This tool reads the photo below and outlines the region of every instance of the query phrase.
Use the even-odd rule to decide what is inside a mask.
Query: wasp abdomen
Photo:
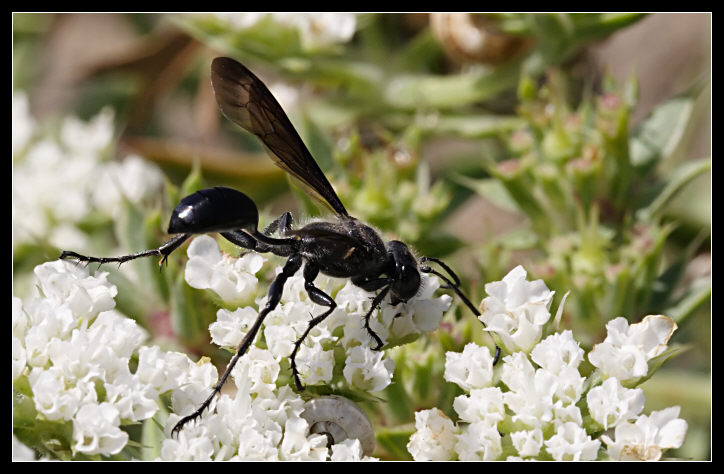
[[[184,198],[174,210],[169,223],[168,234],[178,234],[182,233],[191,234],[232,231],[241,229],[251,231],[256,231],[258,224],[258,210],[253,201],[246,195],[233,189],[222,187],[216,187],[198,191]]]

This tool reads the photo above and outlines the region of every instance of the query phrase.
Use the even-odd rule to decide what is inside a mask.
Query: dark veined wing
[[[268,149],[275,163],[297,180],[309,195],[329,205],[337,215],[348,217],[348,213],[282,108],[266,86],[247,68],[231,58],[219,57],[213,60],[211,67],[211,82],[216,99],[223,113],[227,118],[258,137]]]

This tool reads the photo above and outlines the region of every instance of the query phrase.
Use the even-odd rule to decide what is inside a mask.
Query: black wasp
[[[375,350],[381,349],[383,342],[368,324],[371,315],[389,293],[392,305],[407,301],[418,293],[421,282],[420,272],[435,274],[446,283],[476,315],[480,314],[460,290],[460,281],[447,265],[435,258],[423,257],[418,260],[404,243],[395,240],[385,243],[374,229],[350,216],[281,107],[266,86],[247,68],[233,59],[222,57],[213,60],[211,67],[211,83],[218,105],[227,118],[258,137],[268,150],[274,162],[298,181],[308,194],[329,206],[336,215],[335,220],[314,222],[293,230],[291,213],[285,213],[260,232],[258,228],[258,211],[254,202],[246,195],[230,188],[218,187],[201,190],[184,198],[172,212],[167,233],[175,236],[158,248],[120,257],[91,257],[64,250],[59,258],[98,263],[123,262],[147,256],[160,256],[162,264],[174,250],[193,235],[216,232],[239,247],[258,252],[269,252],[288,259],[270,286],[266,304],[236,350],[235,354],[210,395],[195,412],[181,419],[172,431],[177,434],[186,423],[199,417],[220,390],[237,362],[253,342],[265,318],[279,303],[286,280],[302,268],[306,291],[313,302],[327,308],[323,313],[311,319],[305,332],[295,343],[290,359],[292,373],[297,390],[303,390],[294,358],[301,344],[312,329],[332,313],[337,304],[330,296],[315,286],[314,281],[320,272],[333,277],[350,278],[353,284],[367,291],[378,291],[364,320],[364,327],[376,344]],[[450,278],[429,267],[426,262],[435,262],[447,272]],[[495,362],[501,351],[496,347]]]

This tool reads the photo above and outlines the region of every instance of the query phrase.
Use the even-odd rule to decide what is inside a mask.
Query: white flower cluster
[[[304,400],[287,386],[276,389],[276,383],[280,368],[278,363],[268,350],[252,347],[231,373],[237,389],[235,397],[224,394],[220,395],[197,422],[188,423],[178,435],[164,440],[161,449],[161,460],[232,460],[255,461],[270,460],[311,461],[338,460],[371,460],[363,454],[359,440],[347,440],[328,448],[326,435],[309,433],[309,424],[301,415],[304,409]],[[190,403],[168,418],[167,435],[181,416],[192,413],[208,394],[208,390],[199,394],[194,403]]]
[[[416,429],[408,444],[408,450],[416,460],[490,460],[513,459],[597,460],[602,440],[607,446],[610,459],[659,459],[664,450],[681,446],[687,429],[686,422],[678,418],[679,408],[673,407],[647,416],[642,414],[645,398],[641,389],[623,387],[622,383],[648,374],[648,361],[663,352],[676,325],[672,320],[663,316],[647,316],[642,322],[629,326],[625,319],[617,318],[608,324],[608,337],[588,354],[589,362],[597,368],[596,377],[604,382],[589,389],[578,368],[585,355],[570,331],[553,334],[540,341],[543,325],[551,318],[548,309],[552,295],[541,281],[527,282],[522,267],[516,267],[501,281],[485,286],[493,294],[483,302],[484,316],[490,324],[487,329],[499,333],[506,348],[517,347],[511,354],[503,358],[500,366],[494,368],[490,350],[470,342],[461,353],[447,353],[444,377],[468,392],[455,399],[453,407],[459,418],[457,425],[437,408],[416,412]],[[605,435],[593,439],[609,428],[615,428],[615,441]],[[589,416],[593,421],[583,424]]]
[[[320,276],[314,282],[326,294],[334,295],[338,306],[327,319],[312,330],[300,347],[296,359],[302,382],[309,385],[330,383],[334,378],[336,363],[343,364],[340,371],[348,385],[367,392],[379,392],[391,383],[395,363],[383,353],[371,350],[374,344],[364,326],[364,315],[370,310],[372,295],[347,281]],[[264,261],[259,255],[249,254],[237,259],[223,258],[215,240],[208,236],[198,236],[188,248],[189,261],[186,267],[186,280],[193,287],[211,289],[226,303],[232,304],[245,298],[256,285],[256,274]],[[438,327],[444,313],[450,305],[452,299],[447,295],[431,298],[439,286],[438,279],[425,276],[419,294],[409,301],[393,307],[385,304],[370,320],[371,327],[385,343],[389,343],[434,330]],[[287,280],[280,303],[265,319],[262,332],[266,347],[276,363],[290,356],[297,340],[303,335],[312,317],[322,313],[324,309],[310,300],[305,289],[303,276],[299,273]],[[264,306],[267,296],[262,296],[254,307],[245,306],[232,311],[221,309],[217,312],[217,321],[211,324],[209,329],[214,343],[224,347],[236,347],[258,316],[258,309]],[[345,360],[337,361],[334,348],[340,346],[344,349]]]
[[[349,41],[355,33],[356,27],[356,15],[351,13],[332,13],[328,12],[306,13],[265,13],[253,12],[251,13],[217,13],[216,16],[228,22],[231,26],[241,29],[249,28],[255,25],[264,18],[272,18],[275,23],[297,29],[303,46],[308,49],[324,48],[335,44]]]
[[[215,240],[206,234],[194,239],[189,246],[187,252],[189,259],[186,265],[185,274],[185,279],[190,286],[197,289],[208,289],[216,293],[221,300],[230,305],[241,305],[249,302],[255,297],[258,280],[255,275],[261,268],[266,258],[257,253],[251,252],[238,258],[223,254]]]
[[[158,347],[139,347],[148,334],[134,322],[114,310],[117,288],[108,282],[105,271],[89,277],[87,270],[68,262],[58,260],[35,267],[37,293],[27,300],[13,299],[12,327],[13,381],[25,376],[32,393],[32,399],[38,417],[48,421],[72,422],[72,440],[67,440],[73,452],[88,455],[111,455],[119,453],[130,438],[121,425],[151,418],[159,408],[157,401],[159,394],[175,389],[181,394],[196,389],[208,389],[216,380],[216,369],[210,364],[196,365],[183,354],[162,352]],[[132,374],[129,361],[138,354],[138,368]]]
[[[87,248],[87,237],[74,226],[94,212],[116,217],[123,199],[136,203],[157,195],[163,183],[162,173],[154,166],[134,155],[129,156],[120,163],[105,161],[106,156],[114,137],[113,121],[114,113],[108,107],[87,122],[69,116],[63,120],[57,135],[43,132],[30,115],[27,97],[22,93],[15,93],[13,99],[13,177],[12,190],[13,212],[13,246],[46,240],[56,246],[81,250]]]

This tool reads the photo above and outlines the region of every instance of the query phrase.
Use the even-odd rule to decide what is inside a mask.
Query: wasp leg
[[[222,237],[240,247],[262,253],[272,252],[284,256],[290,255],[292,252],[288,250],[279,252],[279,249],[274,246],[262,242],[250,234],[242,230],[221,232]],[[284,235],[291,230],[292,220],[292,213],[286,212],[269,224],[261,233],[265,236],[269,237],[278,230]]]
[[[272,283],[269,290],[267,303],[237,348],[236,353],[230,361],[221,377],[217,383],[209,397],[202,403],[198,409],[191,414],[182,418],[174,427],[172,431],[172,436],[179,433],[185,424],[200,417],[204,410],[209,407],[214,398],[219,392],[236,364],[241,356],[245,354],[254,340],[266,316],[275,309],[279,302],[283,293],[283,288],[287,279],[295,274],[302,266],[302,258],[298,253],[290,257],[285,264],[281,273],[278,274]]]
[[[235,245],[247,249],[259,252],[264,254],[264,251],[258,249],[260,243],[249,234],[243,231],[239,230],[237,231],[221,232],[220,235]],[[269,250],[266,250],[267,253]]]
[[[292,372],[297,390],[302,392],[304,388],[300,380],[295,358],[301,345],[312,329],[323,321],[333,312],[337,305],[334,299],[318,288],[314,284],[314,280],[319,272],[318,268],[311,265],[307,264],[304,269],[305,289],[311,300],[315,303],[329,308],[327,311],[311,319],[305,331],[299,339],[295,342],[293,352],[289,357],[290,359]]]
[[[371,349],[376,351],[381,350],[384,343],[376,333],[370,328],[369,321],[371,316],[375,309],[379,307],[382,301],[390,290],[390,286],[388,285],[381,290],[374,298],[372,302],[371,307],[364,317],[364,327],[375,342],[376,346]]]
[[[122,263],[139,258],[156,255],[163,257],[158,265],[162,265],[167,259],[170,254],[193,234],[178,234],[158,248],[127,255],[116,257],[96,257],[83,255],[70,251],[63,251],[59,258],[62,259],[75,259],[82,262],[95,263],[103,264],[113,262]]]
[[[272,238],[262,233],[257,232],[253,234],[241,230],[220,233],[225,239],[240,247],[255,251],[259,253],[266,253],[270,252],[280,256],[290,256],[296,253],[298,246],[298,241],[295,239],[278,239]]]

